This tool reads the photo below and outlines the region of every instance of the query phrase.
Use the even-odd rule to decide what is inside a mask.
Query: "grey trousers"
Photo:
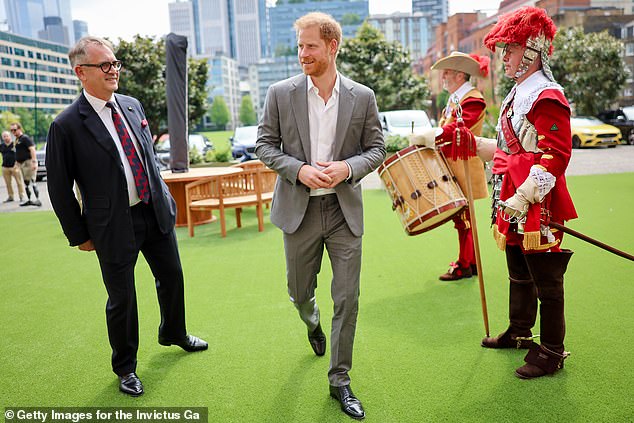
[[[288,290],[290,298],[298,310],[301,318],[306,324],[309,330],[313,331],[319,322],[319,309],[315,301],[315,289],[317,285],[317,275],[320,270],[325,245],[331,262],[333,276],[331,284],[331,294],[334,305],[331,334],[331,351],[330,368],[328,374],[330,385],[337,386],[347,385],[351,382],[348,373],[352,366],[352,356],[358,309],[359,286],[362,248],[362,239],[351,233],[337,200],[336,193],[310,198],[305,216],[298,230],[291,234],[284,234],[284,242],[286,257]]]

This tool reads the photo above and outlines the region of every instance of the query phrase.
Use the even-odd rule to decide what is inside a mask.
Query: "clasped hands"
[[[343,161],[321,162],[317,161],[315,165],[322,167],[322,170],[307,164],[303,165],[300,169],[298,175],[299,181],[311,189],[328,188],[333,188],[341,182],[345,180],[349,177],[349,169],[347,164]]]

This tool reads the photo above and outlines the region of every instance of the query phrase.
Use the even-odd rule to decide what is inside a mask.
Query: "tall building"
[[[433,34],[431,22],[431,15],[417,12],[411,14],[398,12],[388,15],[372,15],[368,17],[368,22],[382,32],[388,42],[398,41],[406,49],[410,52],[410,57],[412,61],[416,61],[424,57],[433,40]]]
[[[189,0],[169,3],[170,17],[170,30],[175,33],[187,36],[192,48],[190,54],[213,56],[217,54],[222,54],[236,59],[241,67],[257,61],[261,56],[263,47],[260,21],[265,13],[265,0]]]
[[[70,5],[70,0],[4,0],[7,24],[9,32],[21,35],[26,37],[43,39],[69,45],[74,43],[74,34],[72,30],[72,23]]]
[[[73,20],[73,32],[75,41],[77,41],[83,37],[89,35],[87,22],[86,21],[78,20]]]
[[[269,86],[279,81],[301,73],[303,73],[296,56],[282,56],[284,57],[266,58],[262,59],[256,64],[249,65],[249,73],[248,77],[250,89],[250,94],[259,119],[262,115],[265,97]]]
[[[18,108],[36,109],[44,113],[52,114],[61,111],[74,100],[78,93],[78,82],[73,73],[67,56],[69,48],[62,45],[26,37],[6,32],[0,32],[0,111],[11,110]]]
[[[301,3],[279,2],[273,7],[268,7],[269,48],[272,56],[278,56],[283,55],[296,48],[296,35],[292,25],[298,18],[310,12],[317,10],[331,15],[341,24],[344,38],[355,36],[358,28],[369,15],[369,6],[367,0],[347,0],[317,1],[307,0]]]
[[[427,13],[431,14],[432,18],[432,27],[434,27],[441,23],[446,22],[448,18],[448,0],[412,0],[412,12],[418,12]]]
[[[223,97],[229,109],[231,117],[231,121],[229,124],[230,129],[234,129],[239,120],[239,109],[241,100],[240,91],[240,81],[237,61],[228,57],[221,55],[217,55],[212,57],[207,57],[208,71],[207,89],[208,97],[208,104],[211,106],[215,97],[219,95]],[[206,124],[208,124],[209,117],[205,116]]]
[[[169,11],[170,31],[179,35],[186,36],[188,40],[188,55],[192,56],[195,55],[202,54],[199,42],[199,31],[196,31],[196,27],[194,15],[194,3],[198,4],[198,0],[192,1],[180,1],[168,4]]]

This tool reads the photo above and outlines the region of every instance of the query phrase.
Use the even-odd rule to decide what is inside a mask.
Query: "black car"
[[[613,110],[608,110],[600,113],[596,116],[603,122],[617,127],[621,132],[623,142],[630,145],[634,144],[634,105]]]
[[[246,126],[242,127],[237,127],[234,132],[234,135],[230,139],[232,150],[232,155],[234,159],[240,159],[240,161],[254,160],[258,158],[255,153],[255,147],[257,136],[258,126]]]
[[[47,174],[47,172],[45,162],[46,153],[45,151],[46,147],[46,143],[41,149],[37,150],[36,151],[36,155],[38,163],[38,165],[36,177],[36,181],[40,181],[46,178]]]

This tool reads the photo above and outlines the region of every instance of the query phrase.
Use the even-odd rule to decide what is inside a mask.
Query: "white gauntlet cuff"
[[[554,176],[540,167],[533,165],[530,170],[529,177],[534,181],[538,188],[538,193],[539,197],[538,201],[541,202],[544,198],[551,190],[555,185],[556,180]]]

